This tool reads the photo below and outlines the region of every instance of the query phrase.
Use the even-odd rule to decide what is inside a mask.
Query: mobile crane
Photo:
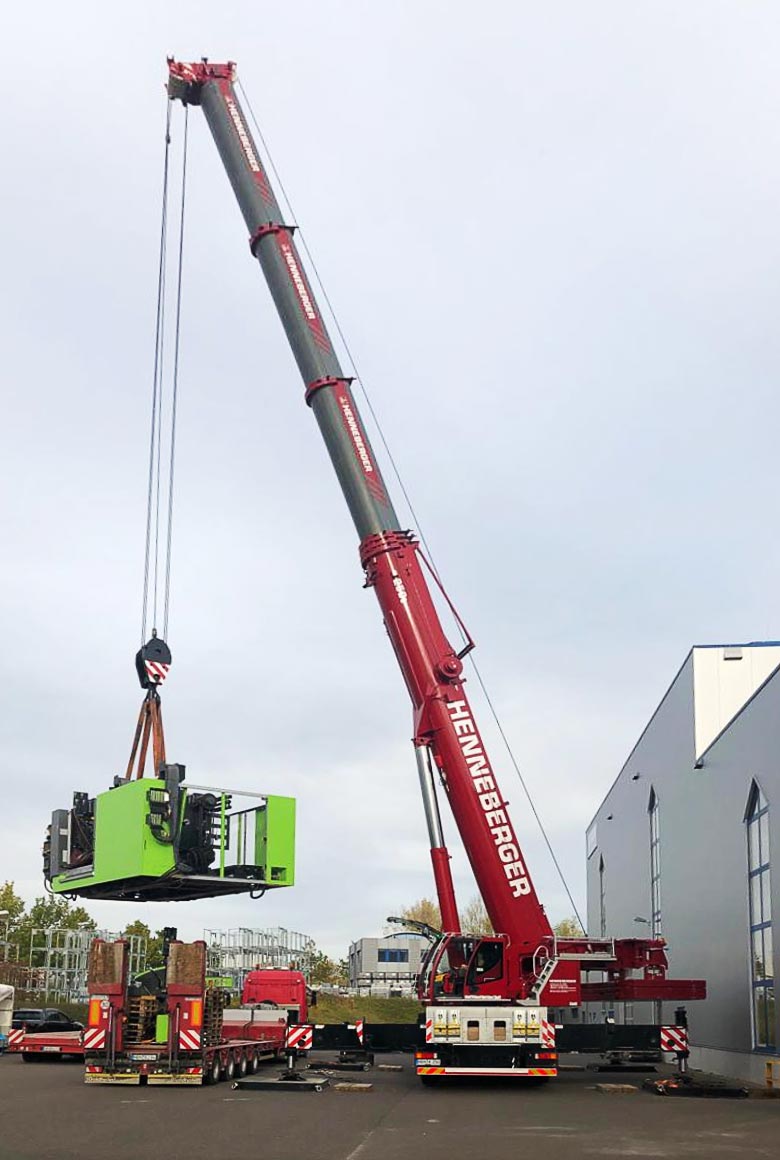
[[[585,1001],[684,1001],[706,997],[704,981],[668,979],[664,939],[557,938],[539,900],[464,687],[463,659],[473,646],[471,638],[459,651],[448,641],[428,582],[432,578],[460,624],[459,618],[411,532],[401,526],[356,403],[349,376],[344,373],[294,240],[294,227],[286,222],[235,90],[234,63],[182,63],[169,58],[168,97],[202,109],[248,229],[250,251],[262,268],[304,383],[305,400],[319,426],[358,535],[366,587],[373,588],[413,705],[413,743],[443,928],[427,954],[419,981],[419,996],[425,1005],[425,1049],[417,1053],[417,1070],[422,1078],[453,1074],[553,1075],[556,1071],[555,1030],[547,1018],[547,1007],[575,1007]],[[442,785],[495,933],[481,937],[462,932],[437,797],[437,780]]]

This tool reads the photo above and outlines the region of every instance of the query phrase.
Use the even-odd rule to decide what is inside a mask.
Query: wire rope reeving
[[[167,104],[157,295],[151,424],[149,444],[149,461],[141,636],[142,647],[146,640],[150,608],[152,637],[157,635],[160,591],[163,587],[162,623],[163,637],[167,637],[169,619],[176,437],[179,377],[187,166],[188,128],[188,110],[185,106],[182,158],[173,356],[168,461],[167,498],[163,476],[163,410],[165,375],[166,319],[166,304],[168,277],[168,246],[171,131],[172,102],[168,99]],[[161,538],[164,542],[165,560],[161,566],[160,554]]]
[[[435,577],[440,575],[423,529],[364,382],[354,357],[306,240],[305,234],[300,225],[296,225],[297,237],[306,256],[328,310],[376,429],[395,478],[406,503]],[[583,931],[585,927],[564,874],[507,736],[481,674],[472,655],[469,659],[502,741],[531,809],[573,911]],[[246,106],[276,182],[289,212],[291,221],[296,221],[297,217],[262,130],[241,81],[237,77],[237,87]],[[464,643],[468,640],[463,629],[458,623],[457,628]]]
[[[166,101],[166,115],[161,224],[158,269],[152,397],[147,503],[141,637],[141,644],[145,644],[147,628],[153,516],[153,503],[155,491],[155,455],[160,417],[159,382],[162,364],[163,346],[165,276],[167,251],[167,208],[171,135],[171,101]]]
[[[167,641],[170,598],[170,584],[172,543],[175,459],[176,428],[178,393],[183,267],[186,192],[189,106],[185,105],[183,144],[177,280],[173,370],[172,387],[170,452],[169,467],[166,560],[163,621],[163,636]]]

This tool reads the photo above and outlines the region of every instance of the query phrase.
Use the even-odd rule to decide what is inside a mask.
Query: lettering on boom
[[[362,468],[368,489],[375,500],[381,503],[386,503],[387,499],[383,484],[372,458],[358,418],[351,404],[349,397],[344,393],[338,393],[337,399],[345,428],[348,433],[358,459]],[[399,578],[395,578],[394,583],[402,604],[408,605],[408,598],[402,580],[400,590],[398,584]]]
[[[273,205],[273,198],[265,171],[259,161],[247,128],[236,104],[229,92],[225,91],[225,87],[221,85],[227,109],[233,123],[248,165],[254,176],[261,195],[268,205]]]
[[[473,719],[465,701],[447,702],[450,718],[472,778],[473,785],[495,845],[513,896],[520,897],[531,893],[531,885],[509,817],[505,810]]]

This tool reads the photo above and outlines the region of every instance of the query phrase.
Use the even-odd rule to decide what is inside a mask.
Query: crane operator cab
[[[438,1003],[456,999],[483,996],[494,999],[506,997],[506,970],[505,965],[508,941],[505,936],[474,936],[444,934],[429,950],[423,962],[418,982],[418,996],[423,1002]]]

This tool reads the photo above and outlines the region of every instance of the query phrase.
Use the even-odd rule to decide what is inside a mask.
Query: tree
[[[472,934],[493,934],[493,928],[489,918],[483,901],[479,895],[475,895],[460,912],[461,926],[464,932]],[[399,913],[400,917],[426,923],[437,930],[442,930],[442,924],[439,906],[432,900],[428,898],[422,898],[409,906],[402,908]]]
[[[428,898],[423,898],[400,910],[399,917],[425,923],[437,930],[441,930],[442,922],[439,906],[432,900]]]
[[[82,930],[96,930],[96,923],[82,906],[72,906],[66,899],[59,897],[38,897],[28,911],[22,915],[16,924],[9,939],[11,946],[11,957],[15,957],[18,961],[27,961],[32,953],[32,965],[40,965],[39,958],[35,953],[36,949],[42,948],[45,941],[41,932],[49,929]]]
[[[121,934],[123,938],[139,937],[146,940],[146,967],[150,968],[162,965],[163,961],[163,931],[159,930],[156,934],[152,935],[149,926],[141,920],[136,919],[125,927]]]
[[[21,897],[16,893],[13,882],[7,881],[0,890],[0,913],[5,912],[0,919],[0,928],[2,935],[0,942],[0,960],[8,961],[12,958],[17,960],[16,942],[13,937],[24,912],[24,903]]]
[[[479,895],[475,895],[460,912],[462,930],[468,934],[489,935],[494,933],[494,929],[487,912],[484,902]]]
[[[339,965],[323,952],[316,950],[312,954],[308,980],[311,985],[334,984],[339,983]]]
[[[553,927],[554,932],[557,936],[570,938],[583,937],[584,933],[576,917],[572,916],[561,920]]]

